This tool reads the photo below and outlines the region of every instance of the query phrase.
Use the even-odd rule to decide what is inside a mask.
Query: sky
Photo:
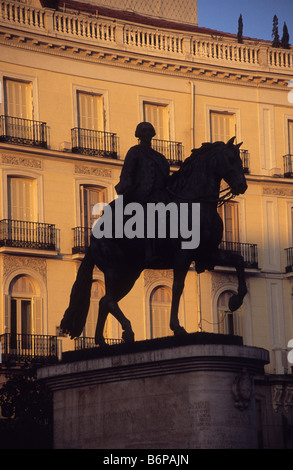
[[[198,26],[205,27],[231,33],[237,34],[238,28],[238,18],[242,13],[243,23],[243,36],[272,41],[272,32],[273,16],[276,14],[278,18],[278,31],[281,40],[283,32],[283,24],[286,22],[290,38],[289,41],[293,46],[293,0],[197,0],[198,10]]]

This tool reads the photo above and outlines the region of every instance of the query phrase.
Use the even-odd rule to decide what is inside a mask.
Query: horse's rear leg
[[[174,276],[172,290],[172,298],[171,311],[170,324],[170,328],[174,333],[176,335],[187,334],[186,330],[180,325],[178,315],[179,306],[180,300],[184,287],[185,279],[188,271],[188,267],[183,269],[174,270]]]
[[[105,296],[100,299],[99,306],[98,320],[97,322],[95,336],[95,342],[96,344],[101,346],[106,345],[105,338],[104,339],[103,333],[106,321],[109,311],[107,307],[107,305],[105,301]]]

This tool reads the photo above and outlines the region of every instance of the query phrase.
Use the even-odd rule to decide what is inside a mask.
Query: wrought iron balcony
[[[117,158],[118,152],[118,138],[115,133],[105,132],[80,128],[77,127],[72,129],[71,128],[72,150],[73,153],[79,153],[84,155],[105,157],[112,158]]]
[[[73,241],[72,254],[83,253],[85,253],[90,244],[91,228],[85,227],[76,227],[72,229],[73,231],[73,236],[74,240]]]
[[[287,273],[292,272],[293,272],[293,247],[290,247],[286,249],[285,248],[286,254],[287,259],[286,268],[285,267]]]
[[[161,153],[166,157],[170,164],[175,166],[179,166],[182,164],[183,160],[183,146],[181,142],[170,141],[166,140],[154,139],[152,141],[152,148]]]
[[[248,174],[250,170],[250,153],[247,151],[249,150],[241,149],[240,150],[240,157],[242,160],[243,165],[244,173]]]
[[[42,362],[46,360],[57,360],[61,354],[60,340],[58,340],[56,336],[42,335],[16,334],[10,333],[6,333],[0,336],[0,340],[2,353],[2,363],[11,362],[21,363],[24,362]]]
[[[292,154],[288,154],[284,156],[283,155],[284,171],[284,177],[292,178],[293,176],[293,156]]]
[[[75,350],[79,350],[97,347],[95,343],[95,338],[91,337],[78,337],[80,338],[75,338],[74,343]],[[110,345],[119,344],[123,342],[123,340],[121,339],[105,338],[105,340],[106,344]]]
[[[47,250],[56,250],[56,230],[55,225],[35,222],[23,221],[7,219],[0,220],[0,246],[36,249]]]
[[[257,269],[258,267],[258,258],[257,245],[255,244],[245,243],[222,241],[219,247],[220,250],[232,252],[243,256],[245,265],[246,268],[250,268]]]
[[[3,142],[15,143],[20,144],[33,146],[47,148],[47,124],[44,122],[37,121],[21,118],[2,115],[0,118],[0,141]]]

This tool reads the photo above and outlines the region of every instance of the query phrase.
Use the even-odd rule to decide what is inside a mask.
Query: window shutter
[[[293,120],[289,120],[288,123],[288,137],[289,141],[288,144],[289,150],[289,154],[293,155]]]
[[[99,131],[103,131],[103,99],[101,95],[97,95],[89,93],[78,92],[78,127],[80,128]]]
[[[41,335],[43,332],[43,303],[41,298],[39,298],[35,297],[34,299],[33,297],[33,334],[37,335]]]
[[[106,203],[106,190],[103,188],[83,185],[80,187],[81,193],[80,201],[81,203],[81,226],[91,228],[95,220],[97,219],[97,215],[93,213],[93,207],[98,203]]]
[[[145,121],[150,122],[154,126],[156,133],[155,138],[161,140],[169,140],[169,115],[168,106],[156,104],[148,103],[144,103],[144,117]]]
[[[171,289],[168,287],[160,287],[155,289],[151,296],[151,334],[152,338],[167,336],[170,334],[169,323],[170,319],[171,299]]]
[[[236,135],[235,124],[235,115],[233,114],[216,112],[212,111],[210,116],[211,118],[211,142],[221,141],[226,142],[232,137]]]
[[[239,224],[238,203],[232,202],[228,202],[218,208],[218,213],[222,219],[224,228],[223,231],[223,241],[228,242],[239,242]]]
[[[14,220],[30,221],[34,221],[34,187],[32,179],[21,178],[15,177],[10,177],[8,180],[8,218]]]
[[[9,333],[10,331],[10,327],[11,309],[11,297],[8,295],[4,295],[4,333]]]
[[[10,79],[5,79],[5,114],[9,116],[14,117],[28,119],[32,119],[32,90],[31,83],[24,82]]]

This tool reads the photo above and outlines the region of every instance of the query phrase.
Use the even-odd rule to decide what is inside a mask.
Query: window
[[[93,94],[79,91],[77,92],[78,110],[78,127],[80,128],[99,131],[104,131],[103,103],[103,99],[102,95]]]
[[[217,307],[218,315],[218,330],[220,334],[224,334],[237,335],[239,334],[239,328],[237,323],[237,317],[238,313],[234,312],[232,313],[229,308],[229,301],[230,297],[234,294],[232,291],[225,291],[219,296],[218,301]]]
[[[154,126],[156,133],[155,139],[164,140],[170,140],[169,123],[169,110],[167,105],[163,105],[144,102],[143,106],[144,116],[144,120],[151,123]]]
[[[226,112],[221,112],[211,111],[210,114],[211,138],[211,142],[221,141],[226,142],[231,138],[236,135],[236,129],[235,114],[230,113]]]
[[[171,331],[169,327],[170,319],[171,304],[172,292],[170,288],[165,286],[158,287],[152,292],[150,300],[151,306],[150,313],[151,311],[151,338],[164,337],[170,335]]]
[[[225,242],[239,242],[239,224],[238,203],[232,202],[228,202],[219,207],[218,212],[222,219],[223,223],[223,236],[222,240]]]
[[[32,84],[28,82],[21,81],[9,79],[8,78],[4,80],[5,106],[5,115],[19,118],[28,119],[32,119]]]
[[[92,228],[94,222],[97,218],[97,214],[93,214],[93,210],[94,206],[98,203],[106,203],[106,189],[101,187],[94,186],[88,185],[82,185],[80,189],[80,196],[81,218],[81,225],[86,228]]]
[[[38,287],[30,276],[24,275],[20,275],[13,279],[10,285],[9,294],[7,297],[5,313],[5,325],[11,335],[12,342],[17,342],[21,341],[22,347],[27,347],[28,338],[23,335],[42,334],[42,304]],[[18,339],[22,336],[21,340]]]
[[[29,221],[33,221],[36,219],[35,194],[35,180],[28,178],[16,177],[8,177],[8,218],[12,220]]]
[[[293,120],[288,120],[288,142],[289,154],[292,155],[293,155]]]

